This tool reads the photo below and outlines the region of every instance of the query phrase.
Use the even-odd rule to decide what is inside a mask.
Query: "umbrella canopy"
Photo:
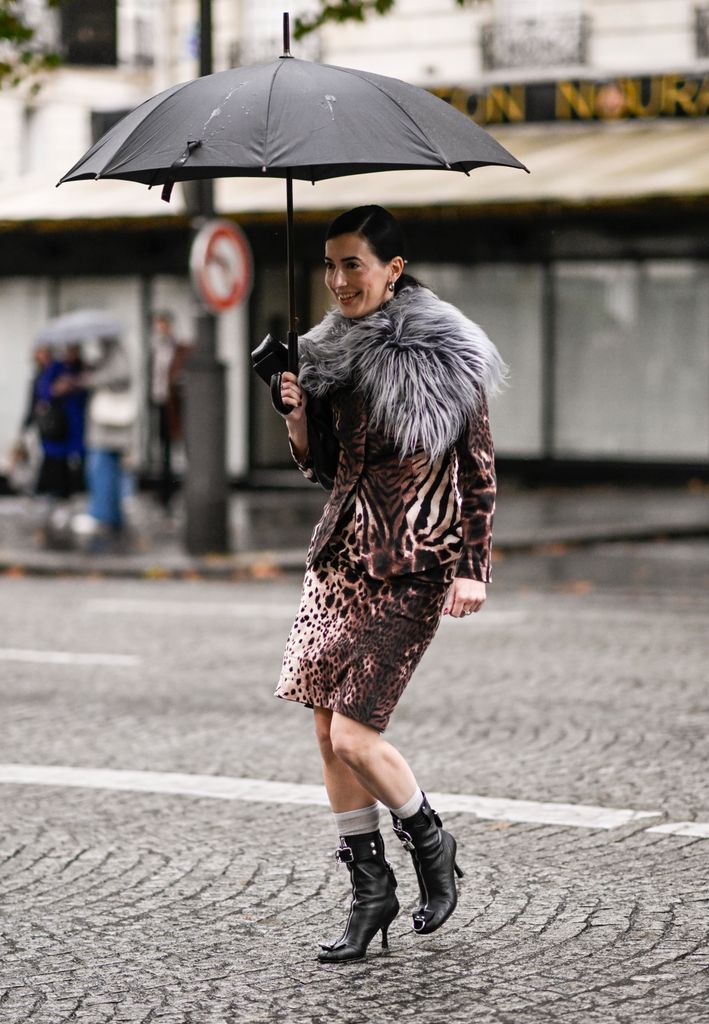
[[[150,99],[123,118],[84,155],[59,182],[106,177],[163,185],[162,197],[169,200],[173,182],[228,176],[285,177],[287,188],[287,251],[289,307],[288,368],[297,372],[297,345],[293,245],[293,179],[312,181],[353,174],[399,169],[439,169],[465,172],[489,164],[528,169],[468,117],[425,90],[396,79],[356,70],[295,59],[290,54],[289,15],[284,15],[284,54],[275,61],[220,72],[172,87]]]
[[[91,309],[81,309],[57,317],[49,321],[35,338],[35,347],[56,346],[110,337],[120,337],[125,331],[124,325],[111,314],[103,310]]]
[[[224,176],[275,176],[314,181],[345,175],[395,169],[433,169],[468,171],[484,165],[501,165],[524,169],[524,165],[468,117],[425,90],[392,78],[283,56],[270,63],[227,70],[170,88],[150,99],[122,119],[82,157],[59,182],[100,177],[127,179],[153,185],[173,181]]]

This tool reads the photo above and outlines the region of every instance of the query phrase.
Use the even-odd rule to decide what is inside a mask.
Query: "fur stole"
[[[509,371],[498,351],[479,326],[466,318],[459,310],[424,287],[407,287],[377,310],[359,319],[345,318],[336,308],[329,311],[320,323],[299,339],[301,363],[299,382],[308,394],[321,396],[336,388],[354,386],[363,393],[373,428],[381,428],[393,442],[402,457],[422,448],[433,460],[443,455],[457,441],[467,426],[481,411],[482,399],[501,390]]]

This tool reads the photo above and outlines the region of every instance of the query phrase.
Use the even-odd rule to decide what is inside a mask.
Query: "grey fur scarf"
[[[481,397],[497,393],[505,383],[508,369],[496,348],[479,326],[466,318],[455,306],[443,301],[425,287],[406,287],[377,311],[358,319],[349,319],[333,308],[318,325],[300,338],[301,368],[298,381],[308,394],[321,396],[334,389],[353,385],[364,394],[371,424],[392,439],[402,457],[422,448],[434,459],[443,455],[457,441],[469,422],[481,411]]]

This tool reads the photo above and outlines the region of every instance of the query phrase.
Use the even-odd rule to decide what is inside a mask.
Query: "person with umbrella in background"
[[[66,528],[70,518],[70,510],[59,505],[84,488],[83,469],[85,451],[84,446],[84,424],[86,392],[77,382],[82,370],[81,350],[77,344],[55,347],[38,343],[34,353],[35,370],[30,392],[30,399],[22,428],[37,427],[42,449],[42,459],[34,493],[48,498],[51,504],[46,524],[47,539]]]
[[[80,377],[80,383],[90,391],[87,419],[87,477],[89,492],[88,516],[91,523],[90,549],[97,552],[121,550],[125,539],[125,525],[123,509],[124,485],[124,460],[134,447],[134,429],[137,416],[137,407],[132,392],[132,373],[128,357],[120,338],[116,335],[99,338],[99,359]]]
[[[328,796],[340,836],[337,858],[350,870],[353,892],[351,909],[342,937],[323,946],[318,959],[329,964],[361,959],[378,930],[387,946],[387,929],[399,911],[394,874],[387,861],[379,826],[380,802],[391,811],[395,833],[411,853],[420,888],[420,902],[412,917],[417,934],[430,934],[445,922],[456,907],[456,843],[424,796],[406,759],[381,737],[411,675],[434,635],[442,613],[460,619],[482,609],[491,575],[491,538],[496,489],[493,445],[488,421],[487,398],[503,386],[507,369],[495,346],[477,325],[405,272],[403,232],[395,218],[379,206],[366,206],[342,214],[329,227],[325,249],[325,281],[335,304],[323,321],[300,339],[301,374],[282,373],[280,391],[292,454],[307,479],[318,479],[320,453],[308,424],[308,409],[315,402],[329,404],[340,451],[332,492],[311,542],[299,612],[287,642],[276,696],[312,707]]]
[[[87,389],[80,384],[80,379],[85,369],[85,364],[81,345],[78,341],[67,345],[63,353],[62,364],[62,373],[56,385],[57,391],[63,399],[64,410],[68,421],[68,458],[72,492],[79,492],[85,490],[84,468],[85,462],[85,426],[87,398]]]
[[[133,448],[137,406],[132,391],[132,375],[129,360],[121,339],[125,331],[123,323],[106,310],[85,308],[62,314],[49,321],[36,337],[36,351],[49,353],[47,366],[39,372],[36,385],[48,399],[40,409],[39,430],[60,437],[67,462],[81,460],[87,448],[86,470],[89,493],[88,515],[73,517],[72,530],[91,534],[90,546],[98,550],[107,550],[123,541],[123,459]],[[51,357],[51,352],[60,350],[65,354],[61,360]],[[92,348],[95,356],[84,361],[84,352]]]
[[[62,363],[48,345],[37,345],[33,354],[34,365],[29,400],[23,422],[23,430],[35,425],[39,435],[42,451],[42,459],[35,487],[36,495],[46,495],[55,500],[70,498],[71,488],[67,449],[68,431],[68,422],[62,399],[56,390],[56,385],[63,372]]]

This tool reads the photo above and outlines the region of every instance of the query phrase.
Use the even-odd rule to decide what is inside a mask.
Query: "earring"
[[[395,288],[395,286],[394,282],[390,282],[388,285],[388,290],[391,292],[393,292]]]

